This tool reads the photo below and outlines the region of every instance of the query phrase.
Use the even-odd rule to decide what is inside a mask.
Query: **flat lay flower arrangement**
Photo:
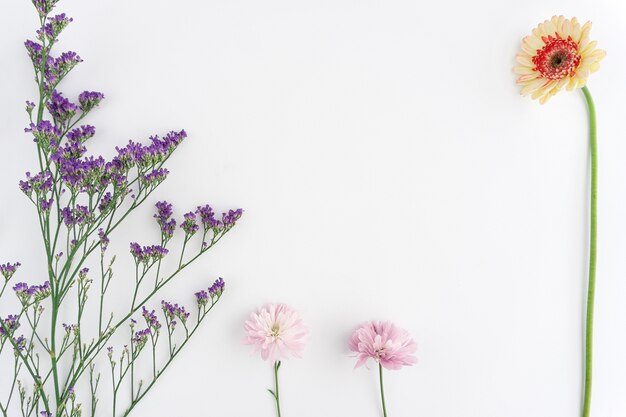
[[[5,303],[0,304],[0,357],[13,366],[2,370],[2,378],[10,380],[8,393],[0,393],[1,416],[72,417],[105,415],[128,416],[152,389],[224,295],[226,286],[223,278],[211,279],[204,288],[190,289],[185,304],[159,298],[160,291],[230,232],[244,213],[242,209],[231,209],[218,216],[210,205],[202,204],[176,218],[173,205],[164,200],[149,199],[170,173],[164,165],[188,135],[183,129],[152,137],[145,143],[132,141],[116,148],[113,159],[88,154],[87,143],[96,135],[96,129],[84,121],[105,99],[103,92],[83,91],[74,101],[60,91],[61,82],[83,60],[73,50],[59,53],[54,49],[61,34],[73,20],[63,13],[52,13],[59,0],[32,0],[40,22],[34,38],[24,43],[34,71],[39,96],[26,102],[27,125],[25,131],[35,148],[38,166],[19,182],[19,188],[32,205],[45,254],[47,277],[32,283],[19,280],[21,263],[13,261],[0,264],[0,300],[14,296],[20,307],[14,311],[3,311]],[[559,91],[580,89],[588,109],[590,158],[589,245],[584,352],[584,387],[581,404],[583,417],[591,416],[594,300],[596,273],[598,167],[595,107],[587,85],[589,75],[597,70],[605,54],[590,37],[591,24],[556,16],[538,25],[523,41],[514,69],[522,94],[545,104]],[[254,310],[243,325],[245,343],[268,364],[274,379],[265,387],[273,400],[277,417],[288,414],[281,410],[281,383],[297,384],[297,380],[281,381],[280,372],[290,359],[302,359],[312,333],[297,310],[288,305],[268,303]],[[384,387],[385,373],[416,364],[417,345],[409,332],[388,321],[366,321],[357,326],[345,344],[346,357],[353,356],[356,368],[376,366],[381,416],[391,416]],[[118,228],[129,220],[128,216],[148,200],[154,205],[154,225],[158,238],[129,242],[129,256],[133,261],[133,270],[117,270],[109,246]],[[131,284],[124,299],[111,300],[110,284],[120,276]],[[124,313],[111,312],[112,303],[126,305]],[[100,393],[106,389],[112,402],[100,404]],[[95,312],[96,320],[85,320],[87,310]],[[68,311],[73,320],[62,322]]]

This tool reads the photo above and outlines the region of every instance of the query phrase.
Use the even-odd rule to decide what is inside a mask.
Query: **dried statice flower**
[[[184,215],[184,219],[180,227],[184,230],[187,235],[191,235],[195,234],[198,230],[199,226],[196,221],[196,216],[193,212],[189,212]]]
[[[21,265],[19,262],[15,262],[17,263],[10,263],[0,264],[0,273],[4,278],[7,281],[9,281]]]
[[[184,306],[179,306],[178,304],[174,304],[164,301],[161,302],[163,312],[170,322],[171,326],[174,327],[176,323],[174,318],[178,318],[181,322],[185,323],[189,317],[190,313],[187,312]]]
[[[166,201],[158,201],[155,205],[157,212],[154,216],[161,229],[162,237],[163,235],[164,240],[169,240],[173,236],[176,225],[177,224],[175,219],[171,219],[172,213],[173,215],[172,205]]]
[[[138,243],[134,242],[130,244],[131,253],[135,259],[136,263],[145,263],[154,262],[161,259],[170,252],[167,249],[159,245],[143,246],[142,248]]]

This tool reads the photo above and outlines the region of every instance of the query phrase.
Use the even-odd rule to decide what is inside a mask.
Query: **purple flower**
[[[75,226],[75,225],[82,226],[93,221],[93,213],[89,211],[88,207],[79,205],[77,205],[72,209],[69,207],[65,207],[61,210],[60,214],[63,221],[68,228]]]
[[[199,226],[196,221],[196,216],[193,212],[189,212],[184,215],[184,219],[180,227],[184,230],[187,235],[192,235],[196,233],[199,228]]]
[[[96,131],[95,127],[90,125],[82,125],[78,128],[76,128],[67,133],[67,137],[70,141],[75,142],[83,143],[95,135]]]
[[[47,200],[45,199],[40,199],[40,207],[43,212],[49,212],[54,202],[54,200],[55,199],[51,198]]]
[[[155,204],[155,206],[157,209],[157,213],[153,216],[157,221],[160,227],[163,238],[167,241],[173,236],[176,225],[176,221],[174,219],[170,219],[173,213],[172,209],[172,205],[166,201],[160,201]]]
[[[23,305],[28,305],[32,303],[38,303],[50,296],[51,292],[49,281],[45,281],[43,285],[34,285],[30,286],[27,284],[22,282],[15,285],[13,289],[16,295],[20,300]]]
[[[32,2],[35,7],[40,15],[40,16],[44,17],[48,15],[52,10],[56,4],[59,0],[32,0]],[[44,412],[42,412],[42,416],[44,416]]]
[[[43,48],[41,44],[30,40],[25,40],[24,44],[27,50],[29,56],[35,65],[40,65],[42,56],[42,52]]]
[[[38,38],[43,41],[45,37],[50,41],[54,41],[62,31],[74,19],[66,17],[65,13],[51,17],[48,18],[48,22],[41,28],[37,32]]]
[[[148,186],[155,187],[165,180],[169,172],[167,169],[163,168],[153,170],[147,174],[143,175],[142,179],[145,185]]]
[[[21,265],[19,262],[17,262],[12,264],[10,263],[0,264],[0,274],[4,277],[6,281],[10,280],[14,274]]]
[[[201,306],[205,306],[208,302],[209,295],[208,294],[205,290],[201,290],[201,291],[195,293],[197,303],[199,307]]]
[[[64,125],[67,122],[75,115],[78,109],[77,104],[72,103],[60,93],[55,90],[52,93],[50,100],[47,104],[47,108],[54,120],[56,124]]]
[[[104,212],[111,208],[112,208],[112,196],[110,192],[106,192],[106,193],[102,198],[99,203],[98,208],[100,212]]]
[[[204,206],[198,206],[196,212],[200,217],[200,218],[205,230],[214,229],[221,227],[221,222],[215,218],[215,213],[210,205],[206,205]]]
[[[51,190],[53,182],[53,178],[50,171],[46,171],[36,174],[35,176],[31,176],[30,172],[26,172],[26,180],[19,183],[20,188],[26,195],[30,197],[33,191],[38,195],[42,196]]]
[[[15,347],[18,351],[22,351],[25,349],[26,345],[26,340],[24,336],[22,335],[17,338],[13,338],[13,340]]]
[[[162,309],[170,326],[173,327],[176,325],[176,321],[173,319],[178,318],[185,324],[190,314],[185,310],[184,306],[180,306],[177,304],[173,304],[162,300],[161,306],[162,304]]]
[[[91,91],[83,91],[79,96],[79,101],[81,110],[85,113],[91,111],[95,107],[97,107],[104,98],[104,94],[99,92]]]
[[[27,305],[30,301],[31,295],[29,292],[29,286],[27,283],[21,282],[16,284],[13,288],[13,290],[18,298],[19,298],[22,304]]]
[[[52,413],[45,411],[41,411],[40,414],[41,417],[53,417]],[[44,0],[40,0],[38,1],[42,1]]]
[[[109,238],[107,236],[102,228],[100,228],[101,229],[98,229],[99,242],[100,242],[102,254],[103,253],[107,250],[108,245],[110,242]]]
[[[114,159],[115,163],[126,169],[136,165],[142,168],[153,168],[158,164],[166,160],[176,148],[187,136],[186,132],[183,130],[179,132],[169,132],[163,139],[156,136],[150,137],[151,144],[147,146],[129,140],[128,145],[122,148],[117,148],[118,155]]]
[[[49,56],[46,63],[45,72],[44,88],[47,93],[54,89],[63,78],[77,65],[83,61],[79,55],[72,51],[68,51],[62,53],[59,57],[55,58]],[[38,65],[37,61],[34,65]]]
[[[2,325],[0,327],[0,337],[6,337],[7,335],[11,336],[16,329],[20,326],[17,315],[9,315],[4,319],[0,319],[2,321]]]
[[[228,213],[223,213],[222,220],[223,223],[225,227],[233,227],[236,222],[242,215],[243,211],[240,207],[239,209],[235,210],[229,210]]]
[[[147,341],[150,334],[150,330],[151,329],[147,328],[146,329],[135,332],[135,334],[132,340],[136,350],[141,350],[145,345]]]
[[[30,115],[35,107],[35,103],[27,100],[26,103],[26,108],[25,108],[28,114]]]
[[[33,141],[39,144],[44,150],[48,150],[52,146],[56,146],[58,143],[61,135],[61,131],[48,120],[43,120],[36,125],[32,122],[29,127],[24,129],[26,133],[31,133],[34,137]]]
[[[209,292],[210,295],[212,299],[215,297],[220,298],[225,289],[225,284],[224,280],[220,277],[208,288]]]
[[[149,311],[147,310],[145,306],[143,306],[142,309],[142,315],[144,318],[148,327],[149,328],[154,329],[158,334],[160,327],[161,329],[161,325],[159,322],[155,313],[155,310]]]
[[[169,253],[169,251],[160,245],[142,246],[135,242],[130,243],[130,251],[134,258],[137,264],[142,262],[145,264],[159,260]]]

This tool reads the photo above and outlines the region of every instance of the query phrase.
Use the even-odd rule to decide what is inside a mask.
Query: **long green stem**
[[[596,264],[597,218],[597,177],[598,173],[596,123],[596,116],[594,103],[588,88],[583,86],[582,90],[588,107],[589,123],[589,142],[591,158],[591,184],[590,207],[590,235],[588,284],[585,339],[585,369],[584,384],[583,417],[589,417],[591,405],[592,382],[593,336],[594,302],[595,290]]]
[[[279,396],[279,390],[278,373],[281,363],[280,361],[276,361],[274,365],[275,386],[274,395],[275,401],[276,399],[277,415],[279,417],[281,417],[280,401]]]
[[[384,390],[383,375],[383,369],[381,364],[379,362],[379,375],[380,389],[382,405],[383,413],[383,417],[387,417],[386,405],[385,400]]]

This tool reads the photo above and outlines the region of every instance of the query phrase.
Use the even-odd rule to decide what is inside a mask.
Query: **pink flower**
[[[392,370],[397,370],[404,366],[408,366],[417,362],[417,358],[413,355],[417,348],[416,344],[407,331],[396,326],[392,322],[371,321],[363,324],[356,329],[352,335],[349,344],[350,350],[356,353],[358,358],[355,368],[359,367],[366,363],[370,357],[386,368]]]
[[[255,353],[260,351],[263,359],[275,362],[292,356],[300,359],[304,348],[308,331],[297,311],[284,304],[267,304],[251,314],[244,327],[247,334],[244,343],[252,345]]]

